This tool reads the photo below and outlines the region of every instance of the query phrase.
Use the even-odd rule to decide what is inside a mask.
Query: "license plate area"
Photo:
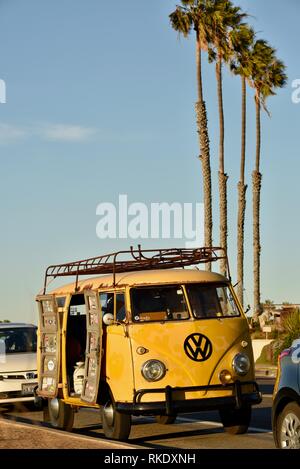
[[[23,383],[21,389],[21,391],[22,395],[26,396],[27,395],[33,395],[34,391],[34,388],[37,387],[38,383]]]

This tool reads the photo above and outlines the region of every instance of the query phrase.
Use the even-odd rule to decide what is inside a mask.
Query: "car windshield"
[[[37,339],[36,328],[32,327],[20,327],[16,328],[12,327],[11,328],[7,327],[7,328],[0,329],[0,350],[2,353],[11,354],[17,353],[36,352],[37,344]]]
[[[187,292],[193,315],[197,319],[211,318],[226,317],[236,317],[240,315],[237,305],[227,285],[213,285],[191,284],[186,286]]]
[[[133,320],[137,322],[152,321],[183,320],[188,319],[189,315],[182,287],[175,285],[169,286],[160,286],[133,288],[131,291],[132,308],[133,316]]]

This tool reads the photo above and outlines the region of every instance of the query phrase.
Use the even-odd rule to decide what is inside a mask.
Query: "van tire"
[[[166,425],[175,423],[177,416],[178,415],[174,414],[172,415],[159,415],[155,417],[156,422],[159,424]]]
[[[247,432],[250,424],[251,416],[251,406],[245,406],[240,409],[220,409],[219,412],[222,423],[225,431],[230,434],[234,435],[243,434]]]
[[[106,404],[101,407],[101,411],[102,425],[105,437],[109,439],[117,440],[122,441],[126,441],[129,436],[131,428],[131,415],[123,414],[119,412],[115,409],[115,404],[110,397]]]
[[[289,402],[283,409],[277,417],[275,426],[273,431],[276,447],[282,449],[300,449],[300,438],[299,440],[300,433],[299,429],[300,413],[300,407],[298,403],[294,402]]]
[[[55,428],[67,431],[71,431],[73,427],[74,419],[74,409],[70,405],[66,404],[59,398],[52,399],[48,399],[48,406],[45,406],[44,411],[44,421],[49,423]]]

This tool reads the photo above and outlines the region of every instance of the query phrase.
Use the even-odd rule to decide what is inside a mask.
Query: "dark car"
[[[296,339],[293,343],[291,347],[285,350],[280,354],[278,362],[278,372],[274,390],[273,399],[272,420],[274,440],[277,447],[284,449],[300,449],[300,339]]]

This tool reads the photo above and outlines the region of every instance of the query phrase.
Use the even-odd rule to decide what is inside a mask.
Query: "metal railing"
[[[226,260],[228,278],[230,278],[230,273],[227,255],[224,249],[219,247],[184,248],[146,249],[142,249],[140,245],[135,250],[131,245],[130,250],[117,252],[73,262],[49,266],[46,270],[44,284],[44,294],[46,293],[47,285],[50,278],[54,279],[59,277],[76,276],[76,281],[75,288],[77,288],[79,276],[106,274],[113,273],[113,285],[115,286],[116,273],[120,273],[145,270],[179,268],[178,267],[182,268],[203,263],[210,263],[222,259]],[[122,260],[125,255],[127,258]]]

